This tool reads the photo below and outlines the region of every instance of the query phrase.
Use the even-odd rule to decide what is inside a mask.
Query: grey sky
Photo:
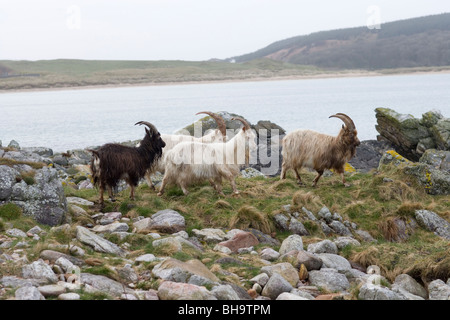
[[[385,22],[446,12],[450,12],[450,1],[437,0],[417,1],[391,0],[387,1],[345,0],[302,1],[296,0],[82,0],[56,0],[52,1],[0,0],[0,59],[29,60],[66,58],[87,59],[160,60],[206,60],[212,58],[226,58],[255,51],[275,41],[319,31],[350,27],[362,26],[379,21],[381,25]]]

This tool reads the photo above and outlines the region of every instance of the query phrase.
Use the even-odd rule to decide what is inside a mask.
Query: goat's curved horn
[[[337,114],[331,116],[328,118],[332,118],[333,117],[341,119],[347,127],[348,128],[352,130],[356,129],[355,125],[353,121],[350,117],[345,114],[341,113],[337,113]]]
[[[195,114],[197,115],[202,113],[207,114],[213,118],[216,121],[218,128],[224,137],[226,136],[226,125],[224,119],[220,116],[214,113],[207,111],[202,111]]]
[[[146,121],[140,121],[134,124],[137,125],[146,125],[151,130],[152,134],[156,134],[158,131],[154,125]]]
[[[230,119],[233,120],[237,120],[243,123],[244,127],[244,130],[250,130],[251,128],[248,122],[242,118],[240,117],[234,117]]]

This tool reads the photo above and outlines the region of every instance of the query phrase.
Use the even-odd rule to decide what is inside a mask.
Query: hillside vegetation
[[[318,32],[307,35],[298,36],[276,42],[255,52],[233,58],[238,62],[243,62],[264,57],[295,64],[312,65],[323,68],[350,69],[365,69],[372,70],[390,68],[406,68],[440,66],[450,66],[450,13],[443,14],[410,19],[381,24],[381,29],[370,29],[366,27],[360,27]]]

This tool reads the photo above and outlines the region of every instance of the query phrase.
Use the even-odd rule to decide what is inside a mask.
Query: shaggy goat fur
[[[256,149],[256,135],[250,128],[249,124],[241,118],[237,117],[233,119],[243,122],[244,126],[235,136],[225,143],[214,143],[184,142],[177,145],[166,153],[164,161],[166,162],[165,173],[158,196],[163,195],[166,185],[171,184],[177,184],[182,188],[184,195],[188,194],[187,186],[196,183],[208,180],[220,195],[224,195],[222,191],[222,179],[226,179],[230,181],[234,195],[239,193],[234,180],[240,171],[240,166],[249,162],[250,153]]]
[[[339,133],[336,137],[320,133],[310,130],[305,130],[299,129],[289,133],[282,139],[282,153],[283,159],[280,179],[285,179],[286,174],[289,169],[293,169],[299,184],[303,184],[300,176],[298,170],[304,167],[316,170],[318,174],[313,181],[313,187],[316,186],[325,169],[332,169],[341,175],[343,184],[347,186],[344,175],[344,165],[356,154],[356,147],[361,143],[357,137],[357,130],[351,118],[344,114],[339,113],[330,117],[335,117],[341,119],[345,123]]]
[[[196,137],[188,135],[184,135],[164,134],[161,135],[162,139],[166,142],[166,146],[161,157],[155,161],[154,165],[149,169],[145,175],[145,178],[148,186],[152,189],[154,189],[153,183],[151,179],[151,175],[158,171],[161,173],[165,173],[165,163],[164,159],[167,152],[180,143],[186,142],[217,143],[221,143],[226,141],[226,127],[225,122],[222,117],[214,113],[207,111],[197,112],[196,116],[197,115],[203,113],[209,115],[216,121],[218,128],[210,131],[209,133],[201,137]]]
[[[146,124],[151,130],[146,129],[146,135],[140,143],[139,147],[131,147],[118,144],[106,144],[100,147],[96,150],[89,150],[94,154],[91,163],[91,168],[94,184],[100,186],[100,202],[103,206],[103,194],[106,186],[110,197],[114,202],[113,191],[120,179],[125,179],[131,188],[130,198],[134,200],[134,189],[138,184],[139,181],[145,174],[155,161],[161,157],[162,150],[165,146],[165,142],[161,139],[160,134],[153,125],[147,122],[142,121],[135,124]]]

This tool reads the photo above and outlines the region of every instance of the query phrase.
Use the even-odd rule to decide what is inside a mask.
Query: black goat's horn
[[[356,129],[355,125],[352,119],[347,115],[343,113],[338,113],[336,114],[331,116],[328,118],[332,118],[333,117],[341,119],[344,123],[349,129],[354,130]]]
[[[244,127],[244,130],[250,130],[251,128],[248,122],[242,118],[240,117],[232,117],[231,120],[237,120],[243,123]]]
[[[151,130],[152,134],[154,134],[158,133],[158,131],[154,125],[146,121],[140,121],[134,124],[137,125],[146,125]]]
[[[197,115],[202,113],[207,114],[213,118],[216,121],[218,128],[224,137],[226,136],[226,125],[224,119],[220,116],[214,113],[207,111],[202,111],[195,114]]]

